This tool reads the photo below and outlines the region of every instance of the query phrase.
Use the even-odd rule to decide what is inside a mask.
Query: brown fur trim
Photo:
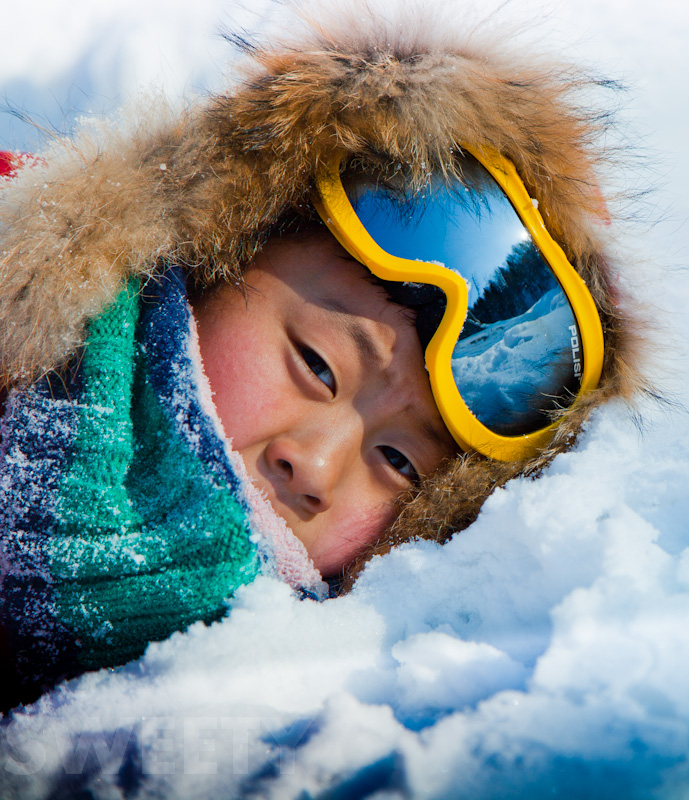
[[[637,367],[638,343],[630,333],[630,304],[620,295],[606,254],[597,177],[606,155],[595,146],[604,121],[578,103],[588,82],[571,67],[546,62],[511,45],[509,39],[479,37],[475,28],[450,34],[446,24],[432,26],[425,8],[414,22],[380,22],[372,12],[345,14],[338,2],[338,21],[310,22],[298,41],[246,49],[248,53],[237,88],[178,114],[147,108],[139,123],[119,131],[83,132],[72,142],[58,142],[46,156],[48,166],[31,168],[0,191],[0,388],[32,380],[65,363],[82,343],[84,323],[110,300],[131,273],[146,273],[162,258],[185,264],[195,285],[202,287],[219,280],[240,281],[243,269],[285,215],[300,213],[312,193],[316,169],[336,154],[405,164],[420,180],[431,167],[454,171],[462,145],[489,145],[513,161],[553,235],[587,283],[598,305],[606,339],[606,357],[600,388],[565,416],[549,451],[523,465],[500,465],[475,455],[462,456],[428,479],[374,552],[419,535],[441,540],[472,521],[488,493],[516,474],[534,474],[556,453],[568,447],[591,408],[613,396],[631,397],[644,384]]]
[[[492,461],[478,454],[461,454],[438,469],[424,481],[420,489],[406,494],[398,499],[399,514],[390,529],[372,546],[365,551],[343,572],[341,585],[344,592],[349,590],[363,567],[373,556],[385,554],[395,546],[417,539],[429,539],[442,544],[457,532],[465,529],[476,519],[485,500],[495,489],[502,486],[510,479],[524,473],[524,465]]]

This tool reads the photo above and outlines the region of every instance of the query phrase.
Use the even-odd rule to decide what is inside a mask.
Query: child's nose
[[[272,475],[289,493],[293,503],[309,514],[320,513],[331,507],[334,501],[339,481],[352,458],[351,441],[338,441],[339,437],[330,435],[325,431],[314,431],[313,435],[300,437],[282,436],[273,439],[266,448],[266,458]]]

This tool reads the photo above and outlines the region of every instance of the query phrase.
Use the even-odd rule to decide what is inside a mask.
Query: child
[[[404,35],[362,17],[312,29],[298,45],[248,48],[244,82],[175,119],[162,119],[97,143],[86,135],[52,152],[3,187],[0,317],[3,386],[8,393],[3,421],[0,496],[6,708],[84,670],[120,664],[140,655],[148,642],[223,615],[234,589],[266,571],[317,598],[326,594],[321,577],[350,579],[365,560],[417,535],[442,541],[471,522],[490,491],[513,475],[533,473],[569,444],[590,409],[611,395],[628,395],[636,385],[625,329],[600,237],[604,209],[596,182],[595,121],[567,98],[581,84],[532,58],[506,57],[504,46],[453,41],[444,34]],[[437,212],[466,221],[466,238],[439,253],[436,246],[453,239],[449,228],[424,239],[418,233]],[[409,243],[400,220],[410,213],[415,227]],[[497,243],[511,255],[494,262]]]
[[[195,304],[201,353],[223,428],[241,454],[254,483],[264,489],[274,509],[285,518],[324,578],[336,576],[366,545],[375,542],[394,517],[393,498],[417,483],[419,474],[430,474],[442,460],[454,455],[455,447],[433,401],[416,330],[402,307],[391,305],[384,289],[371,283],[369,272],[345,253],[326,230],[307,237],[297,236],[271,241],[245,273],[246,298],[226,283]]]

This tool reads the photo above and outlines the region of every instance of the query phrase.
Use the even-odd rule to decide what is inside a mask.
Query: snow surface
[[[509,435],[539,423],[538,412],[531,409],[544,408],[543,397],[551,398],[551,410],[557,407],[557,393],[569,383],[574,392],[572,337],[571,329],[576,332],[575,322],[569,305],[561,289],[557,287],[546,293],[523,314],[482,327],[478,332],[459,341],[455,346],[452,359],[453,376],[468,407],[479,420],[496,432]]]
[[[616,402],[598,412],[574,451],[560,456],[538,481],[516,480],[490,497],[476,523],[446,546],[413,543],[371,563],[351,595],[322,603],[296,600],[285,585],[264,578],[240,591],[229,619],[207,628],[200,624],[150,648],[142,661],[117,671],[92,674],[58,689],[10,721],[0,732],[0,797],[354,798],[449,797],[683,798],[689,795],[689,427],[682,403],[689,388],[687,335],[689,208],[686,142],[689,8],[675,0],[562,0],[556,6],[541,0],[514,0],[500,15],[542,21],[541,43],[636,84],[625,120],[656,166],[628,184],[666,183],[624,233],[633,268],[624,280],[658,321],[658,348],[649,360],[652,376],[675,406],[640,400],[641,431],[627,408]],[[4,8],[0,79],[8,104],[44,115],[48,126],[69,127],[72,104],[84,111],[115,107],[139,84],[154,82],[171,95],[217,84],[218,67],[228,62],[224,46],[211,35],[219,22],[259,23],[267,3],[253,11],[212,0],[118,0],[27,1]],[[2,114],[1,140],[13,147],[36,147],[29,128]]]

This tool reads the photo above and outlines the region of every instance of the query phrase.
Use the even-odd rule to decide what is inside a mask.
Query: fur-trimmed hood
[[[85,322],[105,306],[132,273],[147,273],[163,258],[186,266],[198,287],[222,279],[235,281],[281,220],[308,205],[317,166],[337,154],[398,161],[417,173],[452,162],[462,145],[489,145],[514,162],[531,196],[535,198],[550,230],[588,284],[600,310],[608,350],[600,388],[565,421],[550,453],[523,465],[498,465],[477,456],[461,456],[437,473],[405,509],[392,534],[395,541],[417,534],[441,538],[471,521],[492,487],[518,472],[538,468],[549,454],[565,447],[589,409],[611,395],[630,395],[639,384],[627,325],[614,292],[615,278],[602,244],[604,206],[596,177],[603,155],[596,147],[600,119],[577,104],[585,82],[568,66],[553,65],[504,41],[463,30],[455,18],[449,31],[445,19],[431,23],[427,10],[382,23],[373,13],[359,7],[347,15],[338,8],[338,19],[301,20],[303,33],[287,42],[244,44],[244,56],[229,91],[209,97],[178,114],[148,109],[133,123],[114,131],[108,126],[84,131],[69,141],[56,142],[42,164],[32,166],[0,190],[0,319],[2,387],[25,383],[68,362],[81,345]]]

